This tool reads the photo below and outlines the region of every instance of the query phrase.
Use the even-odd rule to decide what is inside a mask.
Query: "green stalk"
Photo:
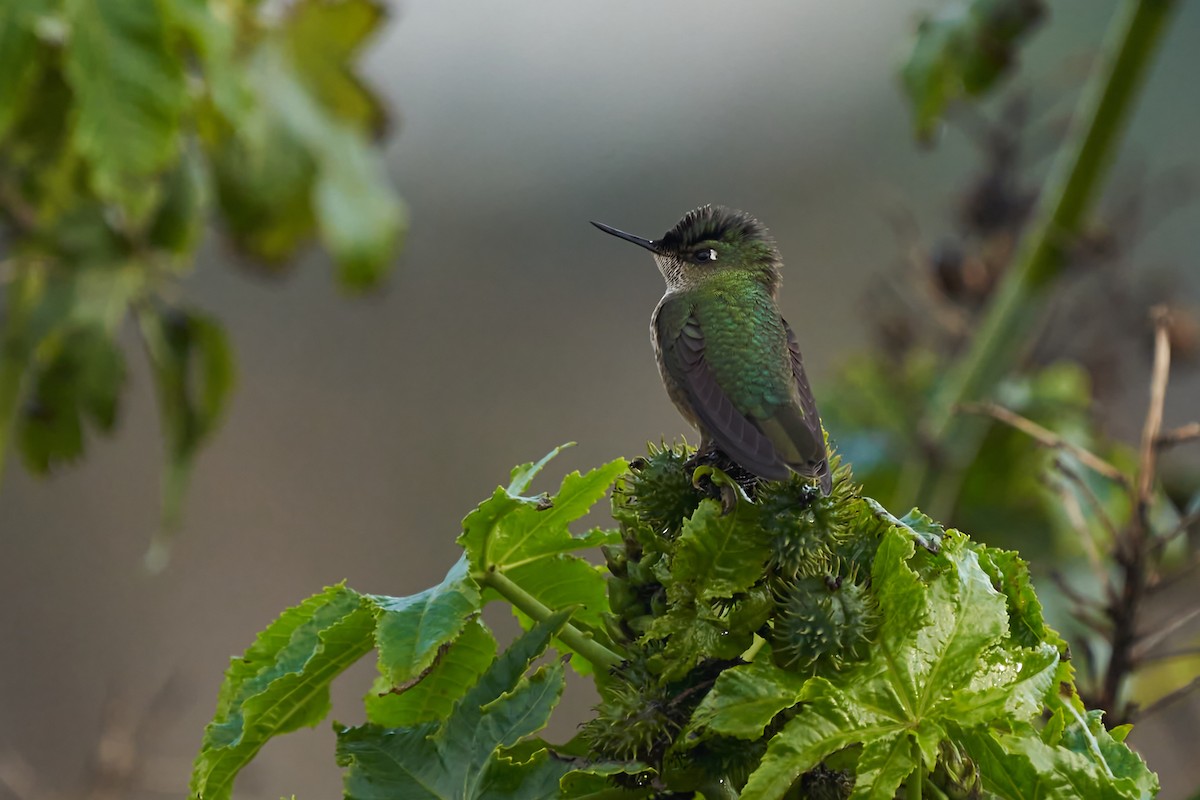
[[[1027,341],[1027,332],[1043,311],[1050,287],[1063,269],[1065,252],[1075,241],[1111,163],[1144,78],[1176,0],[1125,0],[1112,22],[1099,61],[1079,101],[1070,135],[1059,153],[1045,187],[1036,216],[1022,240],[1010,271],[1004,276],[970,348],[934,394],[925,422],[925,434],[943,449],[946,459],[940,470],[952,473],[961,471],[976,452],[984,429],[978,420],[965,420],[956,414],[956,406],[985,397],[1016,364]],[[946,491],[938,492],[929,461],[916,454],[905,470],[907,492],[899,499],[917,498],[923,507],[939,493],[944,504]],[[937,515],[949,509],[929,509]]]
[[[910,774],[906,783],[906,789],[905,796],[906,800],[921,800],[925,775],[924,764],[919,762],[916,769]]]
[[[472,575],[479,584],[491,587],[515,607],[539,623],[549,618],[554,612],[493,566],[484,571]],[[569,647],[598,669],[607,671],[616,668],[623,662],[622,658],[568,622],[559,633],[558,638]]]

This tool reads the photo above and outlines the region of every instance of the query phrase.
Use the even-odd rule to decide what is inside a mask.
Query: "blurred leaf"
[[[197,450],[213,432],[223,415],[234,380],[233,354],[224,331],[213,318],[194,310],[155,307],[139,310],[138,317],[141,331],[155,375],[168,463],[163,484],[163,524],[147,555],[147,563],[153,569],[161,569],[168,555],[170,539],[178,525],[183,495]]]
[[[424,723],[445,719],[468,688],[475,683],[494,659],[496,654],[496,642],[486,627],[476,619],[469,622],[458,637],[442,646],[428,672],[417,682],[406,687],[398,686],[384,675],[379,676],[365,699],[367,718],[369,722],[385,727],[412,727]]]
[[[242,657],[233,658],[222,685],[213,721],[207,726],[201,750],[194,763],[189,796],[195,800],[229,800],[236,775],[271,737],[318,724],[329,713],[329,682],[371,649],[374,621],[370,608],[358,594],[341,586],[331,588],[286,611],[256,638],[255,642]]]
[[[316,224],[311,201],[315,171],[311,156],[280,121],[257,109],[246,117],[238,136],[223,140],[213,155],[214,183],[226,232],[241,249],[277,271],[287,266],[285,262],[315,233]]]
[[[29,89],[42,65],[36,33],[37,16],[47,11],[45,0],[24,0],[0,5],[0,143],[4,140],[10,127],[21,111],[25,103],[31,99]]]
[[[568,613],[559,613],[546,623],[538,625],[514,642],[487,670],[458,703],[443,725],[429,723],[415,727],[385,728],[372,724],[338,730],[338,761],[345,769],[345,795],[348,800],[384,800],[388,798],[441,798],[461,800],[476,798],[556,798],[559,779],[568,767],[548,758],[543,749],[520,763],[504,756],[502,751],[542,728],[560,697],[564,680],[562,665],[556,661],[525,677],[533,661],[543,653],[553,637],[567,621]]]
[[[377,135],[381,135],[386,119],[379,102],[354,73],[352,63],[357,51],[383,20],[387,9],[383,4],[372,0],[302,0],[291,7],[284,29],[285,42],[296,71],[315,100],[339,119],[352,124],[355,129]]]
[[[387,179],[387,173],[370,147],[364,133],[333,117],[315,101],[287,68],[285,60],[277,53],[269,52],[263,63],[264,94],[290,133],[310,154],[316,169],[312,203],[322,241],[330,250],[339,267],[339,277],[344,286],[351,289],[368,289],[380,280],[401,242],[406,225],[404,209]]]
[[[981,97],[1003,77],[1016,61],[1015,50],[1020,40],[1036,26],[1045,14],[1043,0],[950,0],[940,11],[925,18],[920,24],[912,51],[902,70],[903,84],[913,108],[917,132],[920,137],[929,137],[948,106],[961,97]]]
[[[114,340],[131,301],[143,289],[143,276],[137,264],[108,264],[63,270],[42,263],[18,262],[22,268],[8,289],[0,368],[0,408],[3,412],[0,459],[7,440],[14,431],[27,467],[40,475],[59,463],[71,461],[83,453],[83,423],[89,418],[103,433],[111,430],[116,420],[118,397],[125,373],[123,357]]]
[[[39,346],[40,354],[17,430],[18,442],[27,467],[33,472],[43,474],[56,464],[73,460],[83,453],[83,420],[88,419],[102,431],[109,432],[115,424],[118,398],[125,374],[124,359],[118,346],[98,324],[71,329]]]
[[[169,0],[160,4],[172,25],[182,33],[186,42],[197,55],[207,93],[216,110],[228,124],[239,124],[252,109],[254,101],[242,63],[238,59],[236,38],[238,33],[237,16],[245,11],[232,4],[221,5],[205,0]]]
[[[162,177],[162,198],[146,234],[147,241],[157,250],[169,253],[180,272],[190,265],[192,255],[199,243],[208,199],[206,181],[207,175],[199,153],[192,148],[186,148],[178,162]]]
[[[90,164],[93,187],[101,198],[120,205],[136,225],[150,212],[157,193],[153,177],[176,157],[180,145],[179,120],[187,101],[181,60],[170,48],[166,26],[157,2],[130,3],[125,0],[67,0],[66,10],[71,22],[71,36],[64,54],[64,68],[78,105],[73,134],[77,147]]]

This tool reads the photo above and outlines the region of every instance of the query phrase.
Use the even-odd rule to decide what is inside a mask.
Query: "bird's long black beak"
[[[604,232],[635,244],[648,250],[654,253],[659,253],[659,248],[657,242],[628,233],[599,222],[591,221],[594,226]]]

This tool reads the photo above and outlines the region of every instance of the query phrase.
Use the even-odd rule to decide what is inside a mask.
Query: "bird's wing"
[[[785,479],[789,474],[788,466],[771,440],[755,420],[739,411],[727,393],[722,389],[706,359],[704,333],[693,315],[672,319],[676,314],[659,314],[656,322],[663,367],[680,389],[697,420],[719,448],[747,471],[769,479]]]
[[[787,432],[788,439],[796,449],[800,461],[792,463],[793,468],[805,475],[818,478],[824,493],[828,495],[832,489],[832,479],[829,468],[823,431],[815,398],[806,376],[798,343],[790,326],[784,321],[791,366],[799,407],[792,405],[780,409],[775,416]]]

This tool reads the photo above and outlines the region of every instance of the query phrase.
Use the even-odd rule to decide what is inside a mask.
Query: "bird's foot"
[[[685,468],[692,471],[692,484],[709,497],[718,500],[721,504],[723,514],[730,513],[739,501],[753,502],[760,479],[742,468],[723,453],[714,447],[698,452],[685,463]]]

